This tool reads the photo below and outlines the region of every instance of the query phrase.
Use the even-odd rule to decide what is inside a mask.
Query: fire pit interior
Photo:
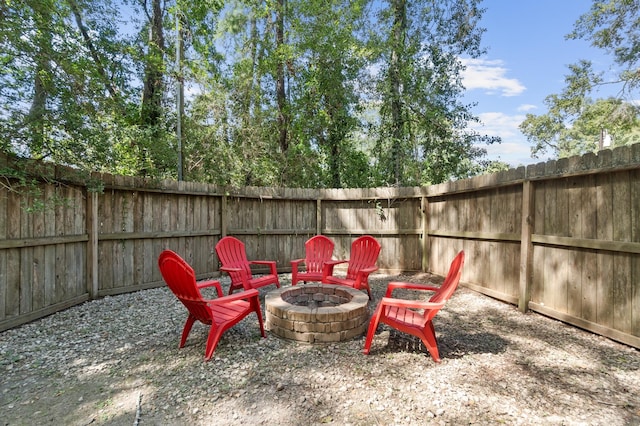
[[[323,284],[306,284],[293,287],[280,288],[269,293],[265,296],[265,307],[266,315],[265,326],[267,330],[283,338],[308,343],[329,343],[347,340],[365,333],[368,317],[367,305],[369,300],[367,294],[349,287]]]

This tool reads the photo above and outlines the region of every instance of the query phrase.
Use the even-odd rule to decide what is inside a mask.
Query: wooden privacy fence
[[[290,272],[290,260],[304,256],[304,243],[311,235],[324,234],[336,241],[335,258],[348,258],[350,245],[354,238],[367,233],[376,237],[383,247],[378,264],[383,272],[426,271],[444,275],[454,255],[462,248],[468,253],[462,280],[467,287],[520,307],[524,311],[529,309],[640,348],[640,144],[592,154],[523,167],[505,172],[426,187],[354,189],[223,188],[205,184],[172,181],[152,182],[137,178],[95,174],[90,181],[103,183],[104,191],[93,192],[67,168],[43,166],[34,173],[50,178],[33,189],[16,191],[15,182],[7,181],[0,191],[0,330],[4,330],[93,298],[163,286],[157,263],[158,254],[167,247],[176,251],[192,264],[200,279],[220,275],[214,246],[223,235],[235,235],[246,243],[248,258],[276,260],[279,272]]]

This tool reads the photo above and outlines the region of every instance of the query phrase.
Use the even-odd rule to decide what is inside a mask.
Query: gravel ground
[[[29,425],[239,425],[243,424],[294,425],[337,424],[341,425],[508,424],[543,425],[640,425],[640,351],[539,315],[519,313],[516,308],[460,287],[435,320],[442,362],[435,364],[423,347],[413,339],[380,325],[369,356],[361,354],[365,336],[350,341],[327,345],[298,344],[270,335],[262,340],[254,314],[224,334],[211,362],[202,362],[208,328],[200,324],[195,325],[184,349],[176,348],[187,312],[166,287],[92,301],[0,334],[0,425]],[[375,306],[390,280],[441,282],[438,278],[422,274],[402,277],[378,275],[371,280]],[[282,284],[288,286],[290,275],[281,275]],[[269,288],[260,290],[263,299]]]

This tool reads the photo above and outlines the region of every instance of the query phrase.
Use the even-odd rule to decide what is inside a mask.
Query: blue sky
[[[601,51],[590,47],[585,40],[565,40],[565,35],[571,32],[575,21],[583,14],[590,10],[592,0],[485,0],[481,6],[486,9],[481,25],[487,30],[483,37],[483,45],[488,48],[488,53],[480,59],[467,62],[467,70],[464,75],[464,83],[467,90],[465,101],[478,103],[473,111],[484,123],[484,127],[476,129],[483,133],[502,137],[502,144],[487,147],[490,160],[501,160],[514,167],[545,161],[549,156],[533,159],[530,154],[530,145],[518,128],[527,113],[542,114],[546,112],[543,98],[554,93],[560,93],[564,86],[564,78],[568,71],[567,65],[586,59],[593,61],[595,70],[607,70],[611,62]]]

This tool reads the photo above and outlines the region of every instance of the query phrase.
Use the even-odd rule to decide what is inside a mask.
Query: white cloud
[[[518,127],[525,118],[525,115],[509,115],[499,112],[480,113],[479,118],[483,124],[472,124],[470,127],[480,133],[492,136],[499,136],[502,141],[500,144],[487,145],[482,145],[482,148],[486,149],[488,158],[492,160],[498,160],[506,162],[513,166],[530,164],[539,161],[531,158],[531,154],[530,145]]]
[[[535,105],[529,104],[522,104],[524,105],[520,105],[517,109],[517,111],[522,112],[527,112],[539,108]]]
[[[467,90],[485,90],[492,95],[497,92],[502,96],[509,97],[519,95],[527,88],[516,79],[506,77],[507,69],[503,65],[503,61],[499,60],[471,59],[461,59],[466,68],[462,73],[463,83]]]
[[[525,119],[525,115],[509,115],[499,112],[489,112],[479,114],[478,117],[483,124],[473,126],[477,131],[491,135],[499,136],[504,140],[523,137],[518,127]]]

